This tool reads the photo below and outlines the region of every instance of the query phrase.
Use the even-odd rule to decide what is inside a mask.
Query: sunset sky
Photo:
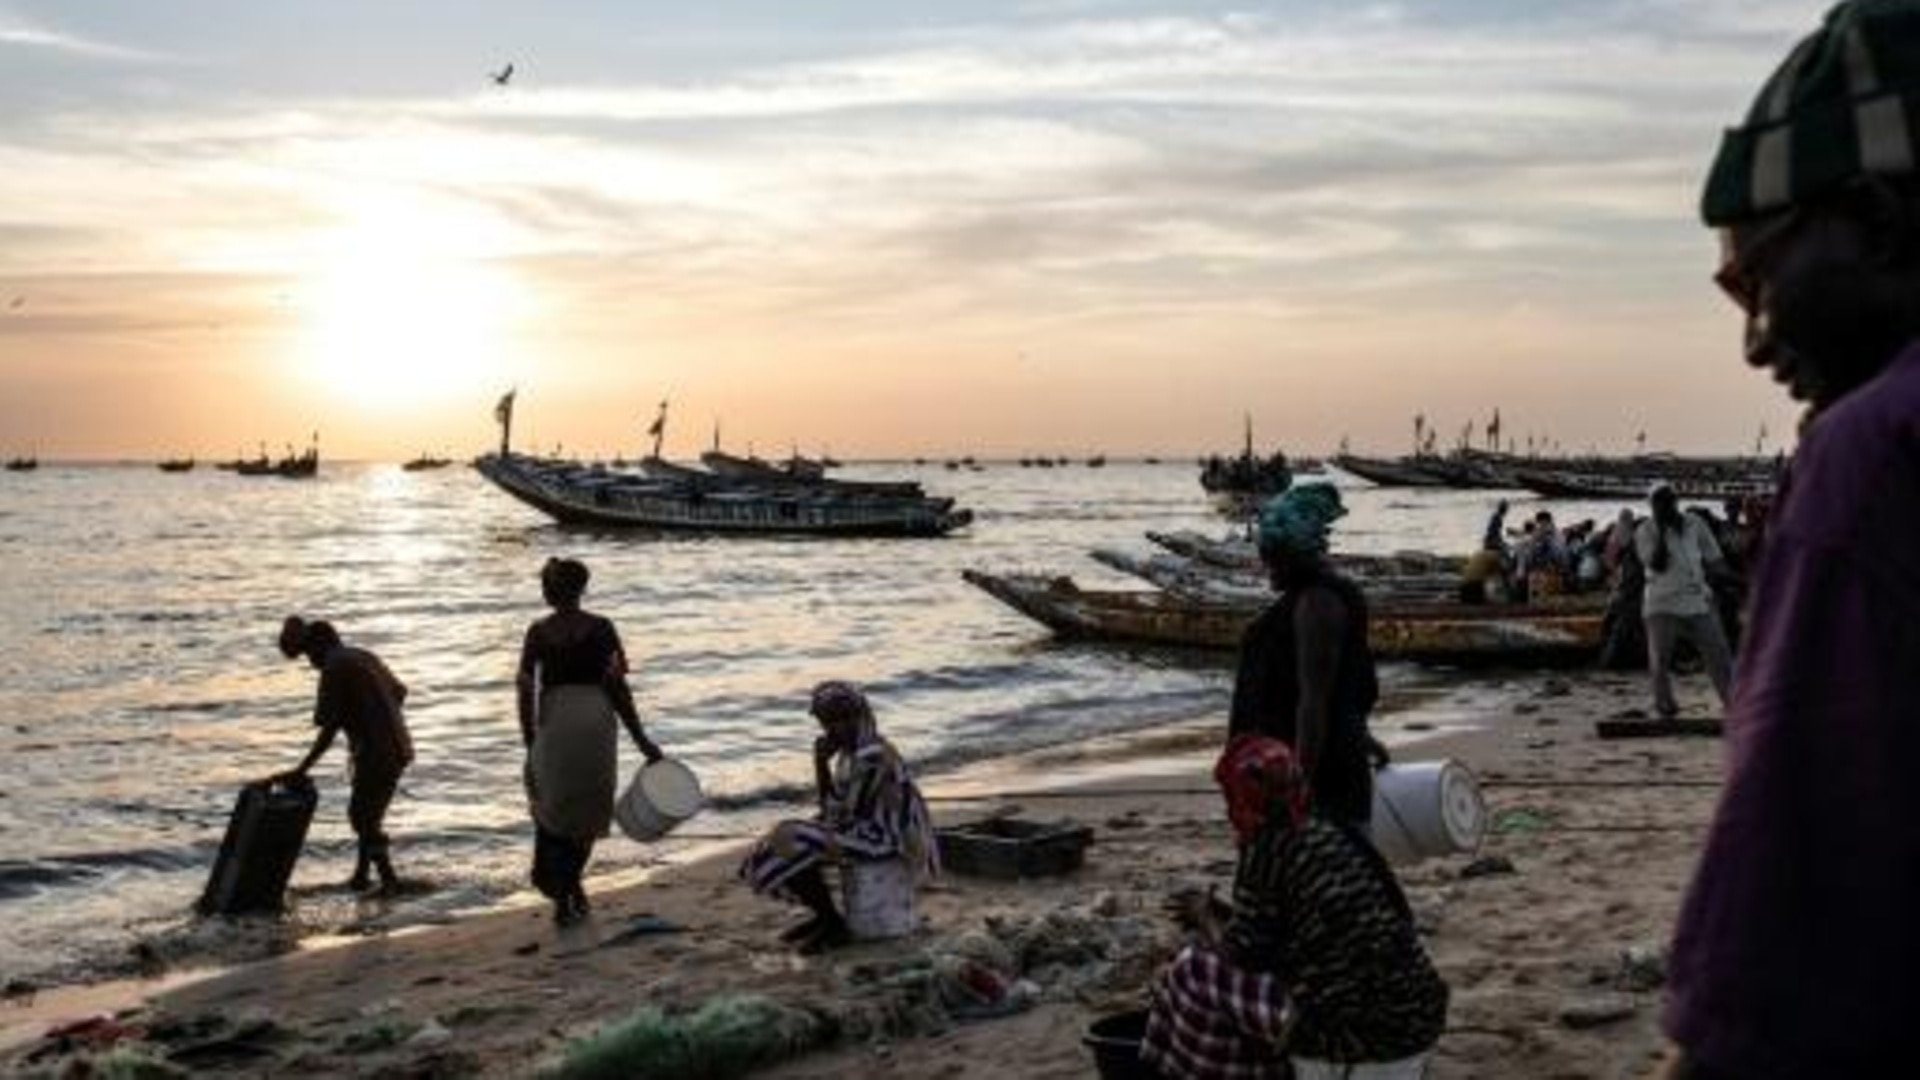
[[[1699,183],[1716,142],[1792,42],[1816,25],[1826,0],[1451,0],[1427,3],[1286,2],[1229,7],[1095,0],[600,2],[0,1],[0,452],[62,457],[224,456],[320,434],[329,457],[383,458],[486,448],[495,398],[517,385],[524,439],[589,452],[636,451],[660,398],[674,401],[669,454],[696,453],[719,420],[730,447],[862,455],[1227,449],[1250,411],[1262,442],[1301,452],[1406,448],[1416,412],[1450,434],[1500,408],[1507,432],[1606,448],[1751,449],[1763,423],[1776,449],[1794,416],[1782,393],[1739,361],[1737,316],[1708,282],[1717,249],[1696,216]]]

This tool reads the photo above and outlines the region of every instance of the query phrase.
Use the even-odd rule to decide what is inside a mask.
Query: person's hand
[[[665,756],[659,747],[649,739],[639,738],[636,743],[649,764],[662,760]]]
[[[830,762],[838,751],[837,741],[830,735],[822,734],[815,739],[813,749],[813,757],[816,762],[824,764]]]
[[[1213,887],[1204,890],[1197,888],[1186,888],[1168,896],[1164,905],[1167,913],[1182,930],[1192,935],[1200,942],[1210,944],[1218,941],[1228,908],[1217,899]]]

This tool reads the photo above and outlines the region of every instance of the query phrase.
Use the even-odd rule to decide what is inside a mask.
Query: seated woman
[[[863,692],[843,681],[821,682],[812,693],[811,712],[822,728],[813,752],[820,811],[814,819],[782,821],[750,852],[739,873],[756,891],[806,906],[813,915],[781,936],[809,953],[846,943],[852,935],[835,903],[823,866],[848,860],[901,859],[919,875],[937,872],[936,848],[927,807],[897,750],[877,733],[873,712]]]
[[[1207,1077],[1280,1078],[1291,1075],[1287,1059],[1353,1068],[1352,1076],[1367,1076],[1367,1064],[1411,1070],[1432,1050],[1444,1027],[1448,992],[1420,944],[1410,909],[1391,871],[1361,832],[1311,814],[1304,780],[1287,744],[1256,735],[1232,739],[1215,770],[1240,849],[1232,905],[1188,893],[1175,901],[1176,914],[1195,936],[1156,985],[1141,1056],[1172,1080]]]

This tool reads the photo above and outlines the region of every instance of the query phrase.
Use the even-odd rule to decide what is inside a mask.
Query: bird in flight
[[[514,64],[510,61],[501,71],[490,73],[490,77],[495,84],[503,87],[507,85],[511,79],[515,69]]]

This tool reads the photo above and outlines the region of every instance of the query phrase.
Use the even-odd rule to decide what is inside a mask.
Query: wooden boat
[[[1380,486],[1399,487],[1441,488],[1450,486],[1447,481],[1421,467],[1412,458],[1386,459],[1344,453],[1336,456],[1332,462],[1344,471]]]
[[[700,461],[710,472],[729,479],[763,481],[798,480],[815,482],[824,478],[825,470],[821,464],[795,455],[786,462],[771,462],[751,456],[743,458],[720,450],[716,447],[702,454]]]
[[[37,456],[25,456],[8,459],[4,466],[7,471],[18,472],[35,471],[39,465]]]
[[[563,523],[660,530],[722,533],[924,537],[940,536],[971,523],[971,511],[953,509],[951,499],[865,495],[801,486],[752,487],[740,484],[716,490],[516,454],[490,454],[475,460],[476,470],[507,493]]]
[[[194,470],[196,462],[194,458],[190,457],[182,459],[168,459],[158,462],[158,467],[160,471],[168,473],[184,473]]]
[[[1253,541],[1237,539],[1215,539],[1196,532],[1182,530],[1173,532],[1148,531],[1144,534],[1148,540],[1176,555],[1225,570],[1242,573],[1264,580],[1266,573]],[[1414,576],[1458,573],[1462,561],[1453,557],[1418,551],[1403,551],[1387,555],[1334,554],[1330,560],[1342,571],[1359,576]]]
[[[1095,560],[1111,568],[1144,580],[1179,598],[1231,606],[1264,607],[1274,595],[1266,573],[1219,566],[1167,553],[1142,556],[1111,549],[1094,549],[1090,554]],[[1441,570],[1418,569],[1408,573],[1402,564],[1390,558],[1362,556],[1339,562],[1337,568],[1357,582],[1372,603],[1451,602],[1456,598],[1461,580],[1457,565]]]
[[[1256,456],[1250,414],[1245,421],[1243,446],[1239,454],[1229,457],[1211,456],[1201,461],[1200,485],[1209,495],[1230,500],[1231,509],[1244,512],[1254,509],[1257,502],[1284,492],[1291,486],[1294,474],[1286,454],[1278,451],[1266,458]]]
[[[423,453],[419,456],[402,464],[403,471],[414,472],[438,470],[451,465],[451,459]]]
[[[636,461],[634,465],[643,477],[689,485],[709,492],[742,488],[807,489],[825,493],[913,499],[924,497],[924,490],[919,483],[911,481],[862,481],[794,475],[779,469],[756,475],[736,473],[727,475],[671,461],[653,455]]]
[[[1455,666],[1561,666],[1588,663],[1601,646],[1601,614],[1552,608],[1437,604],[1383,606],[1370,613],[1369,640],[1377,659]],[[1082,590],[1068,576],[998,575],[968,570],[963,579],[1066,639],[1235,651],[1256,610],[1192,603],[1158,592]]]
[[[1544,497],[1631,501],[1646,499],[1655,483],[1667,483],[1682,500],[1720,501],[1751,496],[1772,496],[1777,485],[1772,474],[1715,475],[1607,473],[1564,470],[1528,470],[1516,472],[1516,479],[1522,487]]]

